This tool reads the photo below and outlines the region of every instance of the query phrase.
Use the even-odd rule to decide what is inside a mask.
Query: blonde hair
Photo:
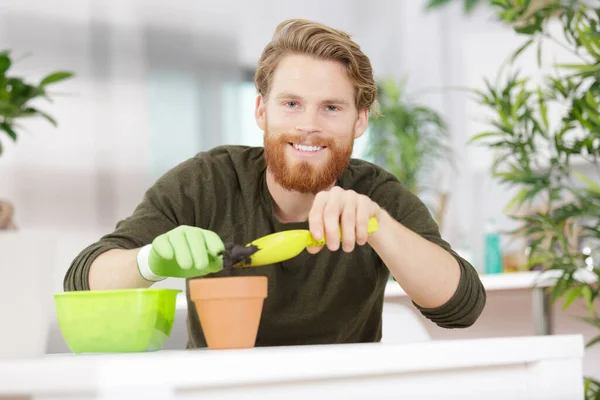
[[[358,110],[365,109],[377,112],[377,87],[374,81],[372,67],[369,59],[361,50],[359,45],[352,41],[350,35],[340,30],[334,29],[319,23],[301,19],[290,19],[282,22],[277,26],[271,41],[265,48],[260,58],[254,79],[257,90],[264,98],[268,96],[272,79],[277,66],[284,56],[291,54],[302,54],[329,61],[337,61],[345,67],[347,73],[355,88],[355,104]]]

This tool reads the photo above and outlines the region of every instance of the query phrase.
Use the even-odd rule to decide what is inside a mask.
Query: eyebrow
[[[277,101],[278,100],[287,99],[298,100],[302,100],[302,97],[296,94],[289,92],[282,92],[276,96]],[[329,98],[331,99],[326,99],[321,102],[323,104],[337,104],[346,106],[349,104],[346,100],[339,98]]]

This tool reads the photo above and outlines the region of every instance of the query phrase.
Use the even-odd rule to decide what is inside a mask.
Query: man
[[[346,33],[306,20],[288,20],[280,24],[261,56],[255,78],[258,94],[255,107],[256,122],[264,132],[264,147],[221,146],[199,154],[168,171],[149,190],[132,215],[117,224],[116,230],[80,252],[65,277],[65,290],[89,290],[146,287],[166,276],[191,277],[245,275],[267,275],[269,286],[257,339],[256,346],[365,342],[380,341],[384,291],[390,272],[423,315],[442,327],[457,328],[472,326],[484,308],[486,294],[475,270],[443,240],[426,207],[392,175],[371,163],[351,158],[354,140],[364,134],[371,109],[375,106],[376,90],[370,61]],[[292,260],[260,268],[224,269],[220,255],[225,243],[243,244],[279,230],[308,228],[316,239],[326,238],[326,247],[308,249]],[[189,347],[205,347],[206,343],[194,307],[188,309]],[[378,220],[379,230],[367,236],[367,222],[372,216]]]

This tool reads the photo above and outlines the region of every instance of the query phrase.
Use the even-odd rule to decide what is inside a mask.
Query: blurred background
[[[483,264],[483,223],[492,215],[503,223],[500,211],[510,196],[495,187],[488,174],[489,162],[485,150],[465,143],[475,132],[476,104],[468,102],[467,94],[453,88],[481,85],[483,76],[495,76],[502,61],[519,40],[508,27],[494,21],[488,8],[470,17],[464,17],[461,5],[434,12],[425,12],[425,1],[306,1],[301,3],[274,1],[239,2],[102,0],[68,1],[4,0],[0,6],[0,43],[14,57],[11,72],[35,83],[51,71],[71,70],[76,77],[49,88],[53,101],[36,100],[36,104],[57,119],[58,130],[41,118],[23,121],[26,130],[15,144],[3,137],[4,153],[0,158],[0,197],[15,204],[14,224],[23,229],[57,229],[72,239],[73,248],[65,249],[62,263],[67,264],[75,249],[113,228],[117,221],[131,213],[145,191],[166,170],[201,151],[223,144],[262,145],[262,133],[255,124],[253,115],[256,92],[252,80],[258,58],[279,21],[297,17],[317,20],[349,32],[371,59],[377,80],[406,80],[406,93],[442,116],[448,125],[450,147],[455,154],[454,168],[432,182],[448,196],[443,226],[444,236],[456,247],[463,241],[471,247],[476,267]],[[369,132],[356,142],[354,157],[368,159]]]
[[[72,71],[75,76],[47,87],[53,102],[35,98],[33,104],[51,115],[58,123],[57,129],[43,118],[25,119],[16,142],[0,132],[4,152],[0,157],[0,199],[10,201],[14,207],[13,223],[21,230],[47,230],[56,234],[58,246],[53,271],[54,290],[62,291],[62,277],[78,251],[113,229],[117,221],[131,214],[146,190],[162,173],[195,154],[221,144],[262,145],[262,133],[255,124],[253,115],[256,92],[252,80],[257,61],[278,23],[288,18],[312,19],[349,32],[371,60],[382,91],[381,103],[388,107],[388,119],[373,121],[368,133],[356,141],[353,156],[386,165],[425,200],[440,225],[443,236],[483,274],[530,271],[525,241],[499,232],[518,226],[503,209],[520,189],[505,186],[490,171],[495,154],[493,148],[466,144],[472,136],[489,130],[483,118],[490,112],[467,89],[485,89],[484,78],[495,81],[505,60],[529,38],[498,19],[486,1],[467,14],[462,0],[436,10],[426,10],[426,0],[370,0],[289,1],[257,0],[252,2],[184,0],[1,0],[0,5],[0,51],[9,49],[12,62],[10,73],[34,84],[53,71]],[[532,300],[529,291],[505,290],[488,294],[488,307],[477,326],[457,333],[427,326],[433,338],[456,338],[531,334]],[[519,69],[534,80],[549,70],[539,69],[537,61],[573,63],[578,57],[559,43],[548,42],[539,56],[534,49],[519,56]],[[597,336],[599,330],[567,315],[558,304],[554,320],[555,332],[583,332],[588,339]],[[600,377],[600,354],[595,347],[586,358],[586,370]],[[573,160],[573,164],[597,181],[597,164]],[[562,32],[560,21],[551,22],[547,29]],[[586,296],[582,292],[574,304],[585,308]],[[593,286],[589,303],[597,302],[597,286]],[[485,255],[500,254],[500,264]],[[409,149],[419,149],[420,157],[410,156]],[[495,248],[493,238],[501,239]]]

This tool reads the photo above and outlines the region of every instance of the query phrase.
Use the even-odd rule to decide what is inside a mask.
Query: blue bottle
[[[484,270],[486,274],[495,274],[503,272],[503,258],[501,246],[501,239],[496,227],[495,221],[493,218],[488,220],[485,230],[485,268]]]

